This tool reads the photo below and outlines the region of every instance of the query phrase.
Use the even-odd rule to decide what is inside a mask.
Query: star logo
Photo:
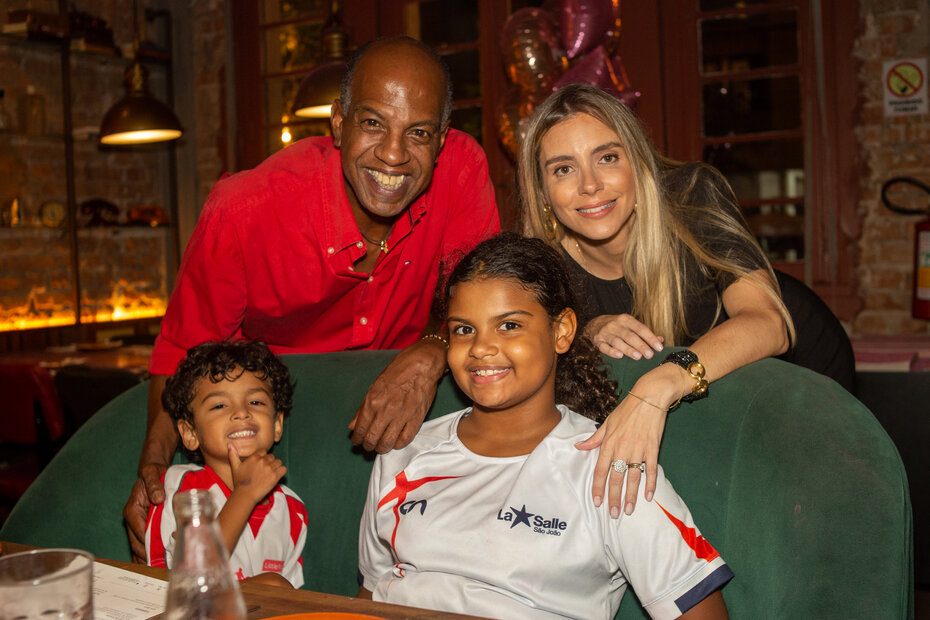
[[[520,523],[524,523],[528,527],[530,527],[529,517],[535,516],[535,513],[531,513],[527,512],[524,504],[520,510],[518,510],[511,506],[510,508],[516,517],[510,527],[511,529]]]

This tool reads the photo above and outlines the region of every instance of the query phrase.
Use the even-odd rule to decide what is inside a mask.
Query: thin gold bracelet
[[[445,345],[448,350],[449,346],[449,343],[447,339],[442,336],[438,334],[432,333],[434,334],[427,334],[422,336],[420,340],[435,339],[441,341]]]
[[[626,395],[631,396],[641,401],[646,404],[654,407],[658,409],[663,412],[667,412],[668,410],[648,401],[641,397],[629,391]]]

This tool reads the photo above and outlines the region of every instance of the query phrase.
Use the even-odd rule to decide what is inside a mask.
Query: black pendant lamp
[[[341,24],[341,3],[337,0],[333,0],[330,15],[322,31],[322,52],[320,64],[313,68],[308,75],[304,77],[298,88],[291,111],[294,115],[305,118],[329,118],[332,102],[340,96],[341,83],[345,71],[347,58],[348,35]]]
[[[171,108],[157,99],[148,90],[148,69],[139,62],[137,53],[139,46],[138,24],[137,23],[133,42],[135,58],[123,76],[127,94],[109,109],[104,115],[99,134],[99,142],[106,145],[132,145],[153,143],[174,140],[180,137],[183,132],[181,125]],[[133,6],[134,15],[136,14],[134,1]]]

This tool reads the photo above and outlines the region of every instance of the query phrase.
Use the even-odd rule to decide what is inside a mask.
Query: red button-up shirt
[[[484,152],[469,135],[450,129],[429,187],[396,222],[387,242],[389,252],[380,256],[371,273],[355,272],[352,265],[364,256],[366,248],[345,193],[339,150],[334,148],[331,138],[308,138],[283,149],[254,169],[223,178],[213,187],[187,248],[150,362],[151,374],[172,374],[188,348],[210,339],[241,338],[265,341],[275,353],[331,352],[337,350],[403,348],[416,340],[426,325],[439,271],[438,264],[472,248],[477,242],[499,231],[499,219]]]

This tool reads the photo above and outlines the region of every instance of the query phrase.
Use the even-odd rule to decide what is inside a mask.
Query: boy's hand
[[[253,500],[255,506],[265,498],[286,473],[287,469],[280,460],[273,455],[260,451],[253,454],[242,461],[234,444],[228,444],[228,454],[233,480],[233,491],[246,494]]]

